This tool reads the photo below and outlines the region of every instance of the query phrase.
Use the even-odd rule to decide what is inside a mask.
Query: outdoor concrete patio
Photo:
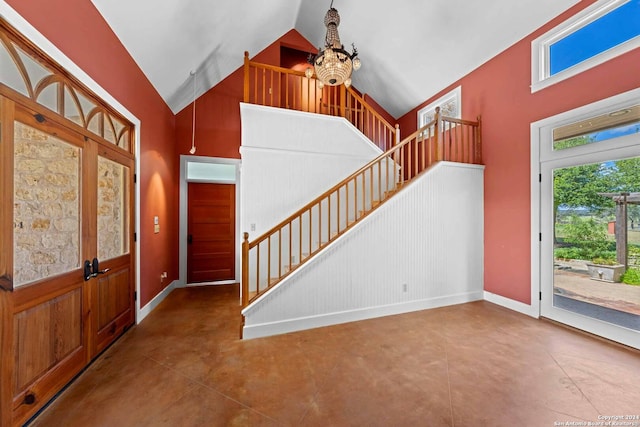
[[[585,263],[578,261],[556,261],[556,267],[554,271],[554,293],[573,299],[640,316],[640,286],[634,286],[621,283],[613,283],[595,280],[591,279],[587,272]]]

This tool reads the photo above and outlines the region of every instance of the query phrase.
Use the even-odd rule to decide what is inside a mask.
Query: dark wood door
[[[235,184],[188,183],[188,258],[187,263],[188,283],[196,283],[229,280],[235,280]]]

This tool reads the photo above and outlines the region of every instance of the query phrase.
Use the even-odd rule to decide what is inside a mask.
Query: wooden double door
[[[0,184],[3,188],[0,224],[2,259],[0,263],[0,298],[2,369],[0,392],[1,425],[7,425],[11,411],[10,424],[19,425],[26,421],[94,358],[135,321],[133,218],[134,159],[132,154],[38,105],[20,97],[3,97],[0,90],[0,113],[2,129],[2,163]]]

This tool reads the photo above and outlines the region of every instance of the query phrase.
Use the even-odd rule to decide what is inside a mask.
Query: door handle
[[[187,239],[188,243],[188,244],[192,244],[193,242],[193,236],[190,234],[189,234]]]
[[[99,262],[97,258],[94,258],[92,262],[92,266],[93,272],[94,277],[100,274],[104,274],[108,272],[111,269],[107,268],[102,270],[99,269]]]
[[[85,260],[84,265],[84,280],[87,281],[92,278],[96,277],[100,274],[104,274],[111,270],[108,268],[101,270],[99,268],[99,262],[97,258],[95,258],[90,262],[89,260]]]

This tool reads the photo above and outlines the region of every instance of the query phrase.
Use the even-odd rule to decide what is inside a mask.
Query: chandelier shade
[[[324,48],[319,48],[318,55],[310,55],[309,59],[309,63],[313,65],[313,69],[321,86],[325,85],[334,86],[344,84],[348,87],[351,83],[351,76],[353,71],[359,69],[361,65],[357,50],[354,45],[351,53],[347,52],[341,42],[338,31],[338,27],[340,23],[340,17],[337,10],[332,7],[333,1],[324,19],[324,23],[327,29]],[[306,77],[310,77],[314,74],[309,67],[306,72]]]

